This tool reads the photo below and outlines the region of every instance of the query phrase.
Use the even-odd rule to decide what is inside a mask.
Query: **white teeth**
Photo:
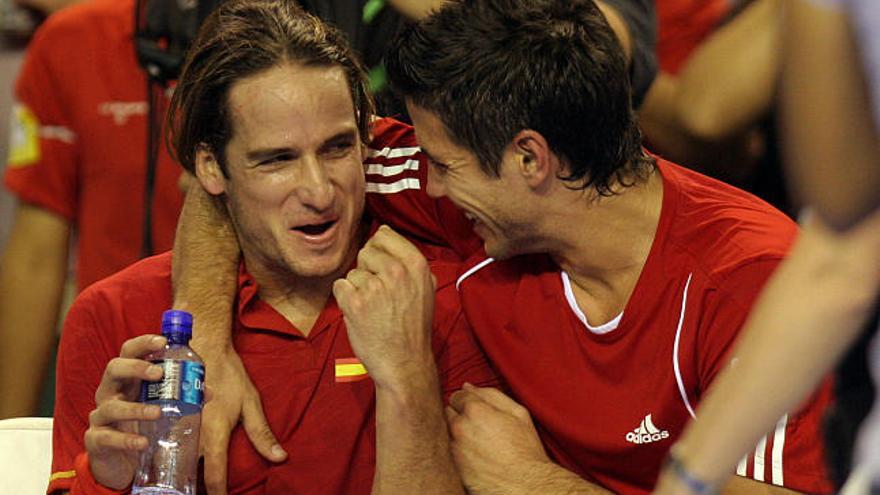
[[[476,220],[475,216],[469,213],[465,212],[464,214],[467,219],[472,222]]]

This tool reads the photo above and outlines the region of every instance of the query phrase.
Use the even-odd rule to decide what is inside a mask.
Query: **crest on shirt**
[[[39,129],[40,125],[36,117],[30,109],[17,102],[12,109],[10,127],[10,149],[7,162],[10,167],[21,167],[36,163],[40,157]]]
[[[358,358],[340,358],[335,360],[335,380],[337,383],[344,382],[351,382],[363,380],[369,378],[366,368],[364,366]]]

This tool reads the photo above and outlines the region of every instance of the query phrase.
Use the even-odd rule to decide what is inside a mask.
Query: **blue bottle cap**
[[[185,311],[179,310],[166,310],[162,316],[162,335],[166,337],[171,344],[186,344],[191,339],[192,331],[193,318],[191,314]]]

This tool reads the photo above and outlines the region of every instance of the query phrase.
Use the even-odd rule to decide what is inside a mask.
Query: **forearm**
[[[628,64],[632,59],[632,35],[629,27],[624,19],[614,7],[600,0],[598,0],[596,3],[614,32],[622,48]]]
[[[374,494],[414,493],[427,494],[449,494],[464,493],[459,476],[455,468],[450,451],[450,444],[443,407],[440,387],[433,359],[429,358],[429,365],[407,374],[394,385],[376,384],[376,470],[373,489]]]
[[[0,365],[0,418],[34,415],[37,406],[43,377],[51,355],[66,276],[69,227],[65,220],[52,214],[23,204],[17,216],[7,247],[0,264]]]
[[[194,337],[192,341],[193,348],[202,355],[226,349],[231,346],[232,307],[237,281],[239,258],[239,249],[235,233],[221,200],[208,194],[196,184],[189,188],[181,214],[175,239],[173,263],[174,297],[174,308],[186,310],[194,314]]]
[[[0,282],[0,367],[0,418],[35,415],[43,378],[51,356],[64,281],[64,268],[48,271],[46,265],[38,272],[30,271],[24,266],[11,262],[14,257],[7,257],[4,261],[4,267]],[[27,281],[28,287],[22,287],[22,281]],[[49,271],[60,273],[45,273]]]
[[[674,449],[685,465],[700,479],[716,481],[726,477],[741,456],[755,445],[759,437],[771,429],[778,419],[798,405],[815,387],[855,339],[873,304],[880,279],[880,213],[870,222],[845,236],[834,235],[817,223],[808,224],[790,256],[780,267],[757,302],[733,354],[739,361],[721,375],[698,410],[699,421],[693,422]]]
[[[844,7],[837,10],[819,7],[815,1],[789,0],[786,13],[785,51],[782,89],[781,93],[783,124],[789,175],[793,188],[804,204],[810,205],[838,229],[848,228],[880,206],[880,169],[877,165],[877,158],[880,154],[880,130],[875,126],[857,47],[854,43]]]
[[[723,140],[748,130],[770,109],[775,93],[779,71],[781,46],[780,21],[781,6],[778,0],[757,0],[729,23],[721,27],[697,49],[677,76],[678,89],[675,104],[675,112],[682,127],[695,138],[707,141]]]
[[[558,465],[551,462],[535,463],[531,468],[522,470],[521,477],[521,482],[511,486],[506,486],[497,492],[509,495],[530,495],[536,493],[551,495],[601,495],[614,493],[587,481]]]

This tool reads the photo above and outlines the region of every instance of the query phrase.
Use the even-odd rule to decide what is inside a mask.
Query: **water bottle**
[[[165,348],[150,355],[145,359],[164,368],[163,379],[154,382],[142,381],[141,402],[160,406],[162,413],[160,418],[154,421],[141,421],[138,431],[148,439],[150,445],[141,453],[140,464],[132,486],[132,494],[195,495],[197,474],[199,431],[204,391],[204,366],[202,360],[188,345],[192,335],[192,315],[184,311],[170,310],[163,313],[162,322],[162,335],[168,339]]]

